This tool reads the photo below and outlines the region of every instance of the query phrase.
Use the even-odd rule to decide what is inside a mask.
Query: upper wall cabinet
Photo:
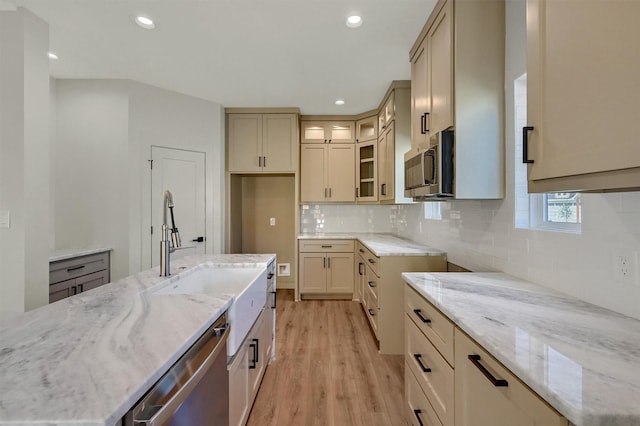
[[[640,83],[640,57],[638,53],[640,2],[598,0],[582,2],[527,0],[527,71],[528,127],[523,129],[524,161],[528,163],[529,192],[573,191],[640,190]]]
[[[232,113],[227,115],[228,155],[228,171],[238,173],[295,173],[297,169],[298,114],[284,114]]]
[[[412,198],[404,198],[404,153],[411,148],[411,129],[410,100],[411,90],[409,81],[394,81],[389,89],[380,109],[379,117],[385,116],[385,123],[379,132],[377,155],[378,160],[377,169],[377,180],[378,198],[380,204],[392,204],[413,203]]]
[[[504,33],[505,17],[503,0],[470,1],[448,0],[439,0],[410,52],[412,73],[411,112],[411,151],[416,152],[438,142],[438,132],[449,129],[454,130],[454,193],[456,199],[498,199],[504,197]]]
[[[301,143],[355,143],[355,121],[302,121],[302,130]]]
[[[372,115],[356,121],[356,142],[359,143],[377,139],[378,134],[377,119],[376,115]]]

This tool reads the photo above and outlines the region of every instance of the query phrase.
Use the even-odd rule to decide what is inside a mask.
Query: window
[[[522,163],[522,128],[527,125],[527,113],[526,74],[514,81],[515,138],[516,142],[515,151],[515,227],[520,228],[526,228],[566,232],[580,232],[582,214],[580,193],[561,193],[527,194],[527,165]]]
[[[424,210],[424,218],[434,220],[442,220],[442,202],[423,202]]]

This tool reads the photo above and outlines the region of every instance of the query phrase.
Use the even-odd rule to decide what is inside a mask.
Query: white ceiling
[[[391,80],[410,79],[409,50],[437,0],[123,0],[13,0],[14,5],[26,7],[50,24],[50,47],[60,58],[51,62],[51,75],[57,78],[121,78],[134,80],[220,103],[227,107],[300,107],[303,114],[355,114],[376,108]],[[143,30],[132,22],[136,14],[144,14],[154,19],[157,26],[155,30]],[[346,17],[354,13],[360,14],[365,22],[356,30],[345,27]],[[347,102],[341,107],[333,104],[339,97]]]

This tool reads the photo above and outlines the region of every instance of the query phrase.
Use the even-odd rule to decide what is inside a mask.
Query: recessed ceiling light
[[[341,99],[335,101],[335,105],[341,106],[345,104],[345,101],[343,100],[339,100]]]
[[[55,53],[51,52],[48,52],[48,56],[50,60],[51,59],[57,60],[58,58],[58,57]]]
[[[360,16],[356,15],[352,15],[347,18],[346,23],[347,27],[352,28],[357,28],[361,26],[362,24],[362,19]]]
[[[153,29],[155,28],[155,24],[152,19],[149,18],[145,16],[139,15],[141,16],[136,16],[135,20],[136,24],[145,29]]]

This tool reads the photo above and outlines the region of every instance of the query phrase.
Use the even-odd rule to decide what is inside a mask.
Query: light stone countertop
[[[114,425],[232,303],[233,297],[227,294],[169,295],[149,294],[145,290],[167,279],[159,276],[159,268],[154,268],[17,316],[0,320],[0,425]],[[275,255],[221,255],[193,256],[172,260],[172,280],[176,280],[184,269],[225,267],[231,264],[235,267],[266,267]]]
[[[379,257],[384,256],[443,256],[447,253],[441,250],[423,245],[413,241],[396,236],[392,234],[378,233],[311,233],[307,234],[302,234],[298,235],[298,239],[354,239],[358,240],[368,248],[374,254]]]
[[[49,262],[54,262],[73,258],[77,257],[84,256],[106,252],[110,252],[114,249],[106,247],[102,247],[100,248],[94,248],[72,249],[59,249],[51,250],[49,254]]]
[[[403,278],[414,288],[558,411],[577,426],[615,426],[640,425],[640,321],[510,276],[500,273],[402,273]]]

